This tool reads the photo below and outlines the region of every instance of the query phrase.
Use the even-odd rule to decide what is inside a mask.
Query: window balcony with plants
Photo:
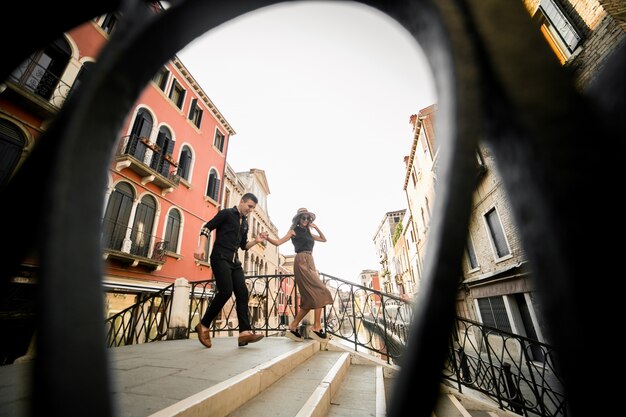
[[[165,154],[159,145],[150,141],[148,138],[132,134],[121,138],[116,155],[115,162],[116,162],[115,169],[118,171],[128,169],[140,175],[142,184],[152,183],[162,189],[163,194],[173,191],[178,185],[179,181],[176,177],[176,169],[178,164],[171,154]]]

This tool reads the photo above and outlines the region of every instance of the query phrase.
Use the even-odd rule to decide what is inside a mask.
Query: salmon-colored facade
[[[212,278],[208,260],[198,261],[193,256],[198,244],[199,231],[204,223],[215,215],[221,207],[224,173],[229,142],[234,130],[178,58],[174,58],[164,65],[148,84],[132,107],[119,133],[119,142],[112,155],[103,210],[103,257],[105,264],[103,282],[106,295],[107,317],[136,302],[139,295],[165,288],[179,278],[195,281]],[[66,97],[88,72],[115,27],[116,15],[110,14],[90,21],[65,34],[51,46],[35,53],[13,73],[0,94],[0,128],[8,135],[9,151],[2,166],[9,167],[0,179],[0,183],[7,183],[27,157],[46,128],[47,122],[55,117]],[[34,268],[36,278],[36,260],[27,260]]]

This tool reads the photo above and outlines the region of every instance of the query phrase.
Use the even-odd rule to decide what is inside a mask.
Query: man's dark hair
[[[246,201],[251,200],[256,204],[258,204],[258,198],[252,193],[245,193],[242,197],[242,201]]]

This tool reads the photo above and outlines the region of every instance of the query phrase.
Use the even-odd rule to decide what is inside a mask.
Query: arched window
[[[124,153],[133,156],[140,161],[143,161],[147,146],[145,142],[148,142],[149,140],[153,125],[153,118],[145,108],[141,108],[136,115]]]
[[[25,61],[12,73],[11,77],[30,91],[46,100],[59,96],[64,98],[69,92],[69,87],[63,83],[63,86],[67,88],[61,88],[61,78],[69,62],[71,55],[71,48],[63,36],[44,49],[33,54]]]
[[[163,126],[159,130],[156,142],[157,150],[153,155],[150,167],[164,176],[169,178],[169,174],[171,165],[169,161],[166,159],[166,155],[172,156],[174,145],[175,144],[170,131],[167,127]]]
[[[177,173],[180,177],[186,179],[184,180],[189,180],[191,171],[192,153],[190,148],[186,144],[182,149],[179,160],[178,170]]]
[[[90,75],[93,70],[94,62],[88,61],[84,62],[71,88],[70,95],[77,91],[80,86]]]
[[[131,254],[147,257],[149,252],[156,210],[156,201],[152,196],[146,195],[141,200],[136,211],[131,234],[131,239],[132,243]]]
[[[16,166],[19,161],[26,143],[26,139],[23,133],[12,123],[4,119],[0,119],[0,186],[4,185],[9,181]]]
[[[123,243],[127,230],[134,197],[134,191],[129,184],[122,182],[117,184],[110,196],[107,205],[103,222],[103,246],[108,249],[121,251]]]
[[[207,193],[206,195],[215,201],[219,201],[218,199],[219,195],[220,179],[218,178],[218,174],[215,169],[211,169],[209,177],[209,181],[207,189]]]
[[[178,253],[178,243],[181,225],[181,217],[180,213],[177,209],[173,209],[169,212],[168,216],[165,233],[164,240],[166,242],[166,250],[171,252]]]

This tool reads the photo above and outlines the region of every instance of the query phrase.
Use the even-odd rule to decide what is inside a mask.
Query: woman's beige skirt
[[[294,261],[294,273],[296,285],[301,297],[300,302],[300,307],[304,309],[314,309],[323,307],[333,302],[332,295],[326,286],[322,282],[315,266],[313,257],[311,252],[300,252],[296,254]]]

